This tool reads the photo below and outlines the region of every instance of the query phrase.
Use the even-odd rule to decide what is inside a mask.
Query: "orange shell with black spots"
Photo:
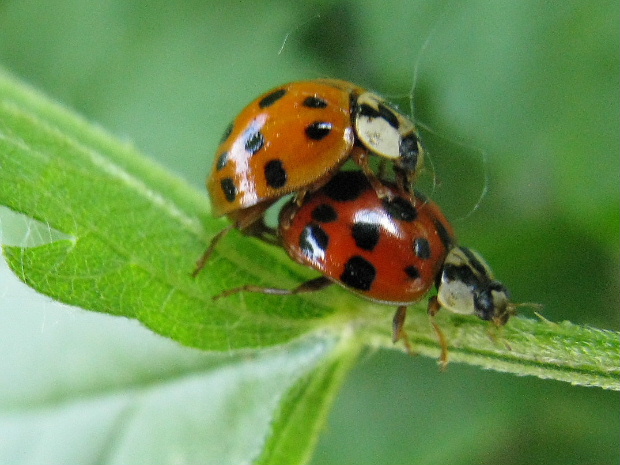
[[[305,189],[314,190],[329,179],[350,156],[354,145],[355,137],[351,122],[351,96],[364,92],[363,89],[345,81],[331,80],[315,80],[290,83],[277,88],[256,99],[241,112],[226,132],[216,154],[212,173],[207,182],[213,206],[213,213],[218,216],[248,208],[263,202],[270,203],[287,194]]]

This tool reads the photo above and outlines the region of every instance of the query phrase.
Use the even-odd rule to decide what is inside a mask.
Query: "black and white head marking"
[[[476,252],[464,247],[454,247],[447,255],[438,284],[438,293],[437,297],[439,304],[452,312],[462,314],[475,315],[484,320],[490,320],[499,325],[505,324],[514,311],[514,305],[510,302],[509,293],[504,285],[494,279],[491,269],[481,256]]]
[[[382,157],[393,160],[398,166],[410,172],[416,172],[421,168],[423,161],[423,151],[418,139],[416,129],[411,121],[388,104],[379,96],[370,92],[365,92],[358,96],[354,108],[354,125],[359,141],[370,151]]]

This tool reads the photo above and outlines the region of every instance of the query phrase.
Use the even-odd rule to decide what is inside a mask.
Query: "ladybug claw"
[[[407,307],[405,306],[399,306],[396,311],[393,318],[393,335],[392,339],[395,344],[402,339],[406,350],[409,355],[416,355],[411,344],[408,336],[404,328],[404,325],[406,317]]]

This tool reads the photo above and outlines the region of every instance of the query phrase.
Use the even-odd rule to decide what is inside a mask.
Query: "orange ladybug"
[[[286,84],[268,92],[249,104],[226,130],[216,154],[213,168],[207,184],[215,216],[227,215],[234,223],[216,235],[198,263],[194,275],[204,266],[218,241],[234,227],[248,234],[258,236],[269,242],[277,243],[273,230],[263,223],[264,211],[285,194],[295,193],[298,205],[307,193],[317,190],[329,180],[349,158],[359,165],[381,197],[390,196],[390,191],[384,188],[369,165],[368,155],[377,155],[392,162],[401,188],[407,191],[423,163],[423,150],[413,123],[377,95],[349,82],[339,80],[321,79]]]

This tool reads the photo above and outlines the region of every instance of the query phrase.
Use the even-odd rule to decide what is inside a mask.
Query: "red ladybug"
[[[515,306],[510,302],[506,288],[493,278],[490,268],[476,252],[455,245],[455,237],[451,226],[437,205],[417,193],[412,196],[403,193],[393,184],[383,184],[393,193],[392,197],[381,199],[362,172],[340,171],[322,189],[307,196],[301,206],[292,201],[285,205],[280,214],[279,234],[284,248],[293,260],[321,272],[321,276],[292,289],[266,288],[249,285],[223,292],[216,299],[242,291],[259,292],[284,295],[315,291],[336,283],[367,299],[381,303],[398,306],[393,322],[393,337],[395,342],[402,339],[411,352],[404,328],[407,306],[420,301],[436,283],[438,287],[438,295],[429,299],[429,312],[433,317],[441,307],[460,314],[473,314],[502,326],[514,312]],[[442,349],[441,362],[447,363],[447,342],[440,329],[433,321]]]

